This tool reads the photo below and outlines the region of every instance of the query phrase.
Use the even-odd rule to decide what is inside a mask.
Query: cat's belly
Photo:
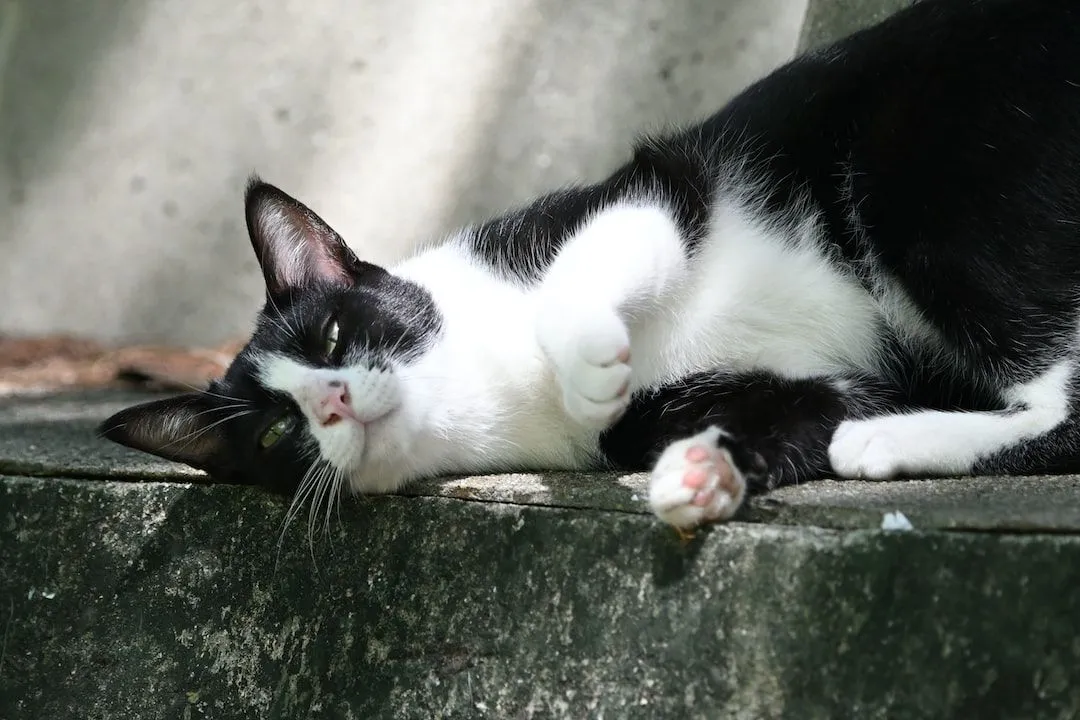
[[[632,330],[635,387],[648,387],[711,369],[736,370],[766,369],[787,377],[808,377],[859,369],[873,371],[882,365],[882,334],[888,319],[881,302],[857,281],[848,269],[827,258],[809,229],[803,241],[750,227],[740,217],[726,217],[721,213],[686,278],[667,306],[641,317]],[[895,313],[899,319],[908,317],[902,308]]]

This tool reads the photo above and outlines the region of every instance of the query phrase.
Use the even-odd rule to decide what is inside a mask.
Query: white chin
[[[350,476],[355,475],[363,464],[369,435],[364,426],[351,420],[347,420],[331,428],[321,429],[321,437],[317,437],[319,450],[321,457],[335,467]]]

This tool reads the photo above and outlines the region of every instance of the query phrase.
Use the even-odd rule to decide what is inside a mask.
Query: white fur
[[[655,315],[672,289],[686,280],[686,259],[679,231],[665,211],[657,207],[628,205],[613,208],[597,216],[563,247],[550,266],[538,291],[537,340],[552,364],[561,385],[564,406],[571,420],[597,434],[619,418],[630,400],[631,381],[629,320],[642,315]]]
[[[537,285],[499,277],[453,239],[413,257],[390,271],[428,289],[443,318],[442,330],[432,346],[411,363],[394,367],[377,381],[394,388],[394,409],[365,427],[353,422],[310,426],[324,457],[349,477],[354,491],[389,492],[414,477],[451,473],[588,467],[596,460],[598,434],[619,416],[633,390],[656,386],[697,371],[765,368],[790,377],[822,375],[853,367],[873,369],[881,363],[876,335],[884,309],[855,280],[822,254],[817,219],[810,214],[780,228],[757,220],[753,209],[734,200],[717,203],[696,258],[688,258],[683,240],[663,204],[644,201],[623,203],[597,214],[566,242]],[[313,370],[271,359],[265,363],[264,380],[297,398]],[[371,381],[363,361],[337,372],[350,384]],[[364,411],[359,393],[353,393],[354,410]]]
[[[263,359],[261,377],[267,386],[290,394],[304,411],[323,458],[346,473],[353,491],[368,493],[391,492],[412,478],[452,472],[489,472],[531,467],[574,469],[592,464],[595,454],[595,438],[583,438],[566,421],[552,368],[536,342],[533,319],[536,313],[536,294],[496,278],[452,242],[415,256],[393,270],[398,274],[427,287],[444,318],[443,329],[433,346],[409,364],[396,365],[378,377],[396,388],[397,403],[389,414],[365,426],[343,421],[325,428],[315,421],[306,390],[318,373],[331,373],[353,386],[372,374],[361,361],[338,370],[317,370],[280,357]],[[365,393],[351,391],[353,410],[364,413]]]
[[[869,294],[854,279],[840,271],[821,252],[816,222],[810,217],[793,232],[754,220],[751,210],[736,203],[721,203],[714,211],[709,232],[683,283],[677,285],[662,312],[632,326],[635,378],[639,387],[666,383],[689,374],[719,368],[734,370],[768,369],[787,377],[804,377],[831,373],[844,368],[878,366],[876,328],[879,312]]]
[[[874,294],[884,322],[895,332],[902,342],[936,352],[939,358],[948,357],[945,341],[940,331],[926,320],[904,288],[890,276],[874,273]]]
[[[1071,362],[1063,361],[1053,366],[1037,378],[1010,390],[1005,398],[1014,409],[1006,413],[925,411],[842,423],[836,432],[829,449],[830,460],[835,472],[844,477],[874,479],[886,479],[905,474],[960,475],[970,474],[977,462],[1021,441],[1045,434],[1066,420],[1068,413],[1068,386],[1072,371]]]
[[[350,469],[362,466],[368,446],[376,447],[383,427],[391,421],[388,416],[401,407],[401,385],[395,374],[371,368],[364,364],[356,364],[339,369],[313,368],[279,355],[267,355],[257,359],[261,383],[268,388],[291,396],[301,410],[318,445],[321,457],[337,469]],[[321,396],[320,381],[342,380],[349,386],[352,410],[365,422],[361,424],[350,421],[342,421],[325,427],[318,421],[315,409]]]

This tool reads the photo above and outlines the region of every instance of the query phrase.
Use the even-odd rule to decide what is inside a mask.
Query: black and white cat
[[[211,390],[133,407],[104,422],[103,433],[115,441],[207,470],[214,478],[269,486],[304,502],[329,504],[343,490],[382,494],[424,476],[527,469],[652,468],[648,501],[660,518],[681,528],[731,517],[748,492],[835,475],[850,478],[1080,470],[1080,426],[1076,411],[1080,309],[1080,3],[1073,0],[924,0],[880,24],[792,62],[751,87],[696,128],[641,142],[630,162],[601,183],[564,190],[426,248],[389,270],[360,261],[317,215],[276,188],[253,180],[246,197],[247,229],[265,275],[267,298],[251,342]]]

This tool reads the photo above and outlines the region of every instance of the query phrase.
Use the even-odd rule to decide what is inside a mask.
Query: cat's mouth
[[[355,425],[351,449],[344,452],[348,459],[341,464],[349,478],[353,492],[366,493],[388,492],[399,484],[398,474],[401,469],[400,455],[402,451],[399,433],[394,430],[394,421],[400,413],[398,408],[393,408],[377,417]]]
[[[372,457],[373,448],[383,439],[384,428],[392,422],[397,413],[397,408],[390,408],[377,414],[365,413],[357,413],[355,421],[356,427],[362,435],[361,449],[357,458],[356,465],[362,468]]]

